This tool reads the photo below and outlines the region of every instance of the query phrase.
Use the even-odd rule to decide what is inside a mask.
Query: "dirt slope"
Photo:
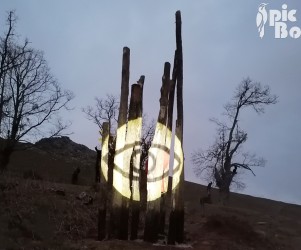
[[[128,249],[175,249],[182,248],[205,249],[301,249],[301,206],[295,205],[233,193],[226,207],[219,204],[217,190],[213,190],[212,197],[213,204],[206,204],[204,210],[199,203],[200,197],[206,195],[205,187],[189,182],[185,182],[185,227],[186,245],[176,246],[171,246],[156,245],[140,241],[128,242],[114,240],[99,242],[95,240],[97,235],[97,209],[99,202],[99,194],[93,186],[95,153],[83,147],[78,147],[65,138],[63,144],[57,143],[65,149],[62,155],[59,150],[51,150],[48,144],[25,151],[16,152],[13,156],[8,172],[0,177],[0,250],[7,249]],[[82,169],[79,178],[80,185],[71,185],[70,181],[73,170],[78,166]],[[23,175],[29,171],[35,172],[39,179],[32,180],[31,175]],[[85,191],[86,196],[82,199],[77,198]],[[81,155],[81,150],[85,151],[86,156]],[[63,155],[68,155],[68,160],[64,159]],[[144,232],[141,227],[140,236]]]

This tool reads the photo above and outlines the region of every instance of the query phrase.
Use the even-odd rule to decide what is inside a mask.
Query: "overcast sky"
[[[64,87],[73,91],[76,96],[72,104],[76,108],[67,118],[73,120],[71,139],[92,149],[98,144],[98,128],[87,120],[80,109],[85,106],[94,104],[94,97],[104,97],[108,93],[120,95],[122,47],[127,46],[131,49],[131,64],[130,83],[136,82],[141,74],[146,75],[144,93],[144,110],[150,117],[157,118],[159,107],[159,97],[164,61],[172,62],[175,46],[175,11],[182,10],[182,31],[184,62],[184,127],[185,179],[196,182],[206,183],[196,178],[192,170],[191,155],[194,150],[207,147],[214,139],[215,128],[208,118],[217,117],[222,119],[223,105],[230,100],[237,85],[246,77],[270,85],[272,93],[279,96],[279,104],[267,107],[265,114],[259,116],[251,110],[246,110],[240,118],[241,127],[248,132],[248,140],[243,149],[264,157],[267,161],[266,167],[254,169],[256,177],[247,172],[244,179],[247,185],[244,193],[257,196],[301,204],[301,165],[300,161],[301,149],[301,105],[300,101],[301,87],[301,38],[274,39],[274,28],[265,26],[265,36],[260,40],[256,25],[256,17],[260,1],[223,0],[183,1],[146,1],[53,0],[49,1],[31,0],[0,0],[0,31],[3,35],[7,10],[15,9],[18,17],[17,30],[21,39],[27,37],[31,42],[33,47],[44,51],[53,74]],[[301,26],[301,1],[272,1],[265,9],[281,9],[282,4],[287,4],[289,9],[297,9],[295,23],[287,23],[288,27]]]

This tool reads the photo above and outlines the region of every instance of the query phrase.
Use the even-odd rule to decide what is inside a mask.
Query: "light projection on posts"
[[[168,178],[169,174],[170,148],[171,142],[166,145],[161,145],[156,142],[160,140],[160,136],[165,136],[166,143],[171,141],[172,132],[164,125],[157,123],[154,139],[148,155],[147,183],[148,187],[148,201],[155,200],[161,197],[161,193],[167,192],[167,185],[165,180]],[[130,164],[130,160],[133,153],[140,157],[140,148],[135,148],[135,145],[137,145],[138,141],[123,145],[119,145],[117,140],[116,146],[114,166],[114,177],[119,181],[115,181],[113,187],[124,197],[131,199],[131,194],[130,187],[126,190],[122,185],[122,177],[129,180],[130,178],[129,172],[123,170],[125,164]],[[179,184],[179,177],[183,169],[183,152],[181,143],[179,139],[175,136],[174,147],[173,179],[172,188],[173,189]],[[105,160],[108,156],[108,135],[103,140],[103,145],[102,149],[103,154],[102,161],[102,173],[106,181],[108,181],[108,173],[107,175],[108,167]],[[138,182],[139,174],[138,169],[133,169],[133,181]],[[129,121],[135,126],[139,123],[142,123],[142,118],[139,118],[133,121]],[[118,129],[122,133],[127,130],[125,124],[123,127]],[[140,196],[133,196],[132,199],[138,201],[140,200]],[[158,190],[158,183],[161,188]],[[119,134],[117,130],[117,135]]]

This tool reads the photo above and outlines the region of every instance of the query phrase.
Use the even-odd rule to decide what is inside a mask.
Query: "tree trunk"
[[[220,201],[223,205],[227,203],[229,201],[230,193],[230,186],[232,182],[232,180],[234,175],[230,169],[230,162],[229,165],[227,168],[229,170],[226,170],[221,179],[222,179],[220,188],[219,193],[220,191]],[[226,169],[225,166],[224,168]]]
[[[129,182],[128,177],[129,172],[124,172],[124,150],[126,135],[126,128],[128,108],[129,82],[130,56],[130,49],[126,47],[123,48],[122,73],[121,92],[119,112],[118,121],[118,125],[116,141],[116,148],[114,160],[113,181],[113,197],[111,219],[111,232],[113,237],[117,237],[119,239],[127,239],[128,215],[128,209],[124,201],[123,196],[128,195],[128,194],[123,193],[124,187],[125,189],[124,183]]]
[[[229,187],[226,187],[224,184],[219,190],[219,202],[223,205],[224,205],[228,202],[230,193]]]
[[[0,86],[1,90],[0,97],[0,134],[2,131],[2,124],[3,116],[4,112],[3,112],[5,100],[5,79],[7,71],[11,65],[8,65],[14,63],[12,62],[9,56],[9,47],[10,41],[14,36],[15,35],[13,31],[15,22],[14,11],[10,11],[8,15],[8,30],[5,35],[5,37],[1,42],[2,48],[3,50],[1,54],[0,71]],[[9,157],[2,155],[2,151],[0,154],[0,172],[1,172],[6,169],[7,164],[8,166],[9,161]],[[8,152],[6,152],[5,155],[8,155]]]
[[[160,227],[160,201],[161,195],[168,186],[164,187],[164,178],[168,178],[169,166],[169,153],[166,147],[166,141],[167,129],[166,125],[167,121],[168,101],[169,88],[170,82],[170,63],[166,62],[164,66],[164,74],[162,78],[162,82],[160,104],[160,110],[156,127],[154,138],[151,146],[149,150],[148,165],[148,184],[147,188],[148,192],[148,200],[145,224],[144,240],[151,242],[157,241]]]
[[[177,47],[176,51],[177,59],[176,58],[177,65],[177,69],[176,73],[177,77],[177,118],[175,136],[176,134],[174,149],[175,157],[173,177],[172,209],[170,216],[169,230],[168,239],[168,244],[175,244],[175,242],[182,243],[184,240],[184,202],[183,198],[184,180],[184,165],[183,142],[183,58],[182,49],[181,26],[181,15],[180,11],[176,11],[176,41]]]
[[[16,145],[9,140],[9,139],[2,141],[3,145],[1,145],[0,158],[0,173],[4,172],[7,168],[8,165],[10,161],[11,154],[12,154],[14,150],[14,145]]]

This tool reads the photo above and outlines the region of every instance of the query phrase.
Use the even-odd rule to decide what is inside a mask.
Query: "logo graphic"
[[[296,9],[288,10],[287,4],[283,4],[281,10],[272,9],[266,10],[267,3],[261,3],[258,8],[258,12],[256,18],[256,23],[258,30],[259,36],[262,40],[265,34],[265,26],[268,21],[269,27],[274,27],[275,38],[286,38],[289,36],[295,39],[299,38],[301,35],[301,31],[300,27],[296,26],[289,26],[289,24],[297,21],[296,15],[297,11]]]
[[[268,14],[265,8],[266,5],[269,5],[266,3],[261,3],[259,6],[257,15],[256,20],[256,22],[260,38],[262,39],[264,35],[264,28],[268,18]]]

